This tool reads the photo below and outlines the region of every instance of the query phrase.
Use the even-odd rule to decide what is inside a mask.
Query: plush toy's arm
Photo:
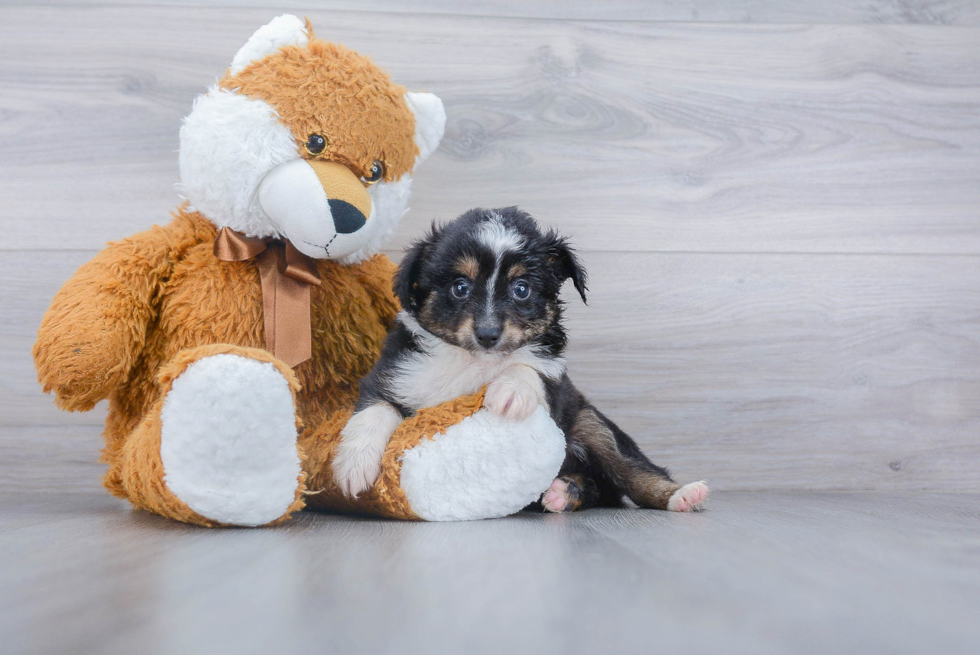
[[[70,411],[86,411],[105,398],[129,371],[142,349],[148,324],[154,313],[153,303],[162,279],[169,275],[173,265],[175,251],[186,234],[186,216],[179,216],[167,227],[155,226],[148,231],[110,245],[78,270],[56,295],[43,318],[33,350],[33,355],[39,378],[45,392],[55,391],[57,406]]]

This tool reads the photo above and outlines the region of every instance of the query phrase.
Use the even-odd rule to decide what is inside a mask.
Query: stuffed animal
[[[305,506],[410,519],[471,519],[506,515],[537,499],[556,475],[564,455],[564,437],[543,409],[522,423],[508,422],[482,408],[481,396],[463,398],[423,412],[403,424],[385,452],[383,472],[374,487],[357,498],[345,498],[333,483],[330,461],[357,394],[357,381],[371,369],[399,304],[392,293],[393,264],[378,251],[406,210],[413,169],[437,148],[446,125],[442,101],[430,93],[407,93],[368,59],[339,45],[317,39],[309,22],[284,14],[258,30],[235,56],[225,76],[196,100],[180,131],[180,191],[185,199],[169,223],[114,243],[83,265],[56,295],[41,324],[33,353],[40,381],[62,409],[84,412],[109,399],[102,460],[109,465],[103,481],[108,490],[136,506],[182,521],[206,526],[279,524]]]

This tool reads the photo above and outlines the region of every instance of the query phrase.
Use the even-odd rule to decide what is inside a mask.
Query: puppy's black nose
[[[489,326],[487,327],[477,327],[475,330],[475,336],[479,344],[484,348],[488,349],[493,347],[499,340],[501,335],[501,331],[500,327],[494,326]]]
[[[366,219],[363,213],[353,205],[345,201],[331,198],[328,202],[333,219],[336,231],[341,234],[349,234],[355,232],[365,225]]]

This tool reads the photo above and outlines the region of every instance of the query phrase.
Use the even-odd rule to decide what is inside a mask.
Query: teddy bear
[[[84,412],[109,399],[104,438],[105,488],[139,508],[202,527],[280,525],[304,507],[407,519],[452,520],[504,516],[537,499],[557,474],[564,456],[564,436],[542,408],[523,422],[508,421],[485,410],[480,393],[425,410],[403,423],[389,443],[375,487],[352,499],[334,484],[330,463],[357,395],[357,381],[371,369],[399,306],[392,289],[394,265],[378,251],[406,212],[413,170],[438,147],[447,121],[442,101],[434,94],[407,92],[365,56],[316,37],[309,21],[283,14],[257,30],[234,57],[224,77],[198,97],[180,129],[179,191],[183,199],[167,224],[110,244],[66,281],[42,319],[33,353],[39,379],[61,409]]]

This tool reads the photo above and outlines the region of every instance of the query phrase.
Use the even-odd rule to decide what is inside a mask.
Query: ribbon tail
[[[275,330],[276,341],[273,353],[292,368],[311,357],[312,341],[310,307],[310,285],[284,276],[280,276],[277,290],[275,319],[276,323]]]
[[[280,255],[278,248],[269,248],[258,255],[257,262],[259,266],[263,298],[264,320],[266,348],[290,367],[294,367],[310,358],[312,354],[312,338],[310,308],[310,285],[280,274],[278,259]]]

